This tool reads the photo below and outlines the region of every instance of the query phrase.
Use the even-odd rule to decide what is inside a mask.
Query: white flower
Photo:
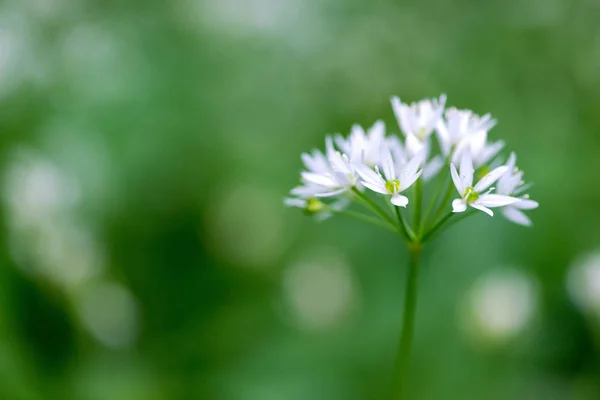
[[[417,103],[408,104],[404,103],[396,96],[392,97],[392,105],[394,113],[401,129],[408,139],[411,135],[415,136],[419,141],[425,141],[431,134],[437,125],[441,118],[444,110],[446,100],[446,96],[442,94],[439,99],[424,99]]]
[[[511,153],[507,162],[508,172],[499,179],[497,185],[497,189],[498,193],[506,195],[520,195],[528,186],[523,183],[523,172],[518,170],[516,167],[516,157],[515,153]],[[502,214],[508,219],[513,222],[525,226],[531,226],[532,222],[521,210],[530,210],[538,207],[539,203],[529,199],[528,195],[524,195],[520,197],[521,201],[501,209]]]
[[[354,125],[347,140],[339,134],[335,134],[335,142],[340,150],[345,154],[354,162],[359,162],[367,165],[373,167],[380,164],[381,147],[385,142],[385,124],[381,121],[376,121],[367,133],[360,125]]]
[[[469,110],[458,110],[454,108],[449,108],[445,114],[445,118],[440,119],[436,129],[440,146],[444,155],[449,156],[452,151],[460,145],[465,146],[464,141],[469,139],[478,132],[487,132],[496,124],[496,120],[492,119],[491,115],[487,114],[481,117]],[[453,160],[453,161],[460,160],[460,157]]]
[[[330,169],[320,173],[305,171],[301,173],[302,180],[305,185],[304,187],[294,189],[293,194],[297,194],[311,192],[312,196],[317,197],[329,197],[338,195],[358,185],[359,178],[355,170],[354,163],[345,155],[334,149],[332,140],[329,136],[326,141],[327,153],[327,159]]]
[[[310,172],[317,173],[326,173],[331,171],[329,163],[326,156],[319,150],[315,149],[312,153],[303,153],[301,156],[303,162],[305,166]]]
[[[463,139],[456,148],[453,157],[453,161],[460,160],[464,151],[469,151],[471,155],[475,169],[485,165],[502,150],[505,142],[499,141],[492,143],[487,143],[487,131],[481,130]]]
[[[408,203],[408,198],[400,194],[412,185],[422,174],[422,170],[419,171],[419,167],[422,162],[422,153],[414,157],[407,163],[396,166],[392,157],[388,149],[385,149],[383,159],[383,166],[384,176],[381,175],[377,166],[375,171],[364,165],[360,164],[356,166],[356,170],[362,179],[361,183],[366,187],[375,192],[386,195],[391,196],[390,202],[396,206],[405,207]]]
[[[397,165],[401,166],[407,163],[409,159],[413,158],[420,153],[422,153],[423,180],[426,182],[430,180],[436,176],[444,165],[444,160],[439,154],[429,159],[430,149],[431,147],[428,142],[420,142],[412,135],[406,137],[406,146],[402,144],[401,140],[396,136],[387,137],[385,142]]]
[[[493,216],[493,212],[489,208],[506,206],[520,201],[519,199],[504,195],[494,194],[489,193],[491,190],[485,193],[481,193],[487,189],[503,175],[508,171],[508,166],[502,166],[495,169],[486,175],[473,187],[473,179],[474,171],[471,157],[468,151],[463,154],[460,167],[460,176],[456,169],[455,165],[451,163],[451,173],[454,184],[461,197],[460,199],[455,199],[452,204],[453,212],[464,212],[470,206]]]

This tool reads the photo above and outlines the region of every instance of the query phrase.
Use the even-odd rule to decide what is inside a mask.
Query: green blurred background
[[[421,281],[415,346],[408,391],[411,399],[600,399],[600,188],[598,184],[600,138],[600,4],[591,0],[388,1],[324,0],[199,0],[141,1],[3,0],[0,4],[0,126],[2,186],[0,293],[0,399],[142,400],[179,399],[238,400],[377,400],[389,383],[401,318],[406,252],[396,236],[340,217],[320,224],[282,205],[282,197],[297,183],[301,152],[322,146],[325,133],[348,132],[353,123],[368,125],[382,117],[391,131],[398,132],[389,103],[391,94],[412,101],[446,92],[451,105],[493,115],[500,121],[490,138],[505,140],[534,185],[530,193],[542,206],[531,214],[535,226],[529,230],[482,214],[449,230],[426,250]]]

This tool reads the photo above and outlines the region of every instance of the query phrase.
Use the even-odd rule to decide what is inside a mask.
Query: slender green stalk
[[[415,209],[413,217],[413,229],[419,236],[421,232],[421,223],[422,201],[422,194],[423,190],[422,185],[423,185],[422,178],[419,178],[415,183]]]
[[[396,214],[399,223],[402,229],[402,231],[404,235],[409,242],[411,242],[414,240],[415,236],[414,232],[412,230],[408,225],[402,215],[400,208],[396,206],[393,206],[394,211]]]
[[[444,188],[448,183],[450,179],[449,175],[444,179],[439,179],[439,182],[433,196],[431,198],[428,205],[422,220],[423,230],[427,225],[429,217],[433,211],[436,204]]]
[[[434,235],[447,221],[455,215],[451,210],[448,214],[447,214],[440,220],[423,236],[422,241],[424,243]]]
[[[400,233],[396,226],[390,226],[387,222],[379,219],[374,218],[364,214],[350,210],[338,210],[340,211],[335,211],[336,213],[348,216],[373,225],[387,229],[395,233]]]
[[[403,322],[395,365],[394,378],[389,398],[391,400],[399,400],[405,398],[403,394],[407,378],[407,368],[410,355],[410,351],[413,339],[418,287],[419,266],[422,247],[420,243],[412,243],[409,245],[410,257],[404,304]]]
[[[366,195],[358,190],[357,188],[353,187],[352,190],[361,201],[365,205],[387,222],[392,226],[396,228],[396,224],[393,218],[387,213],[378,205]]]
[[[449,182],[445,195],[443,199],[439,204],[438,210],[437,211],[434,217],[433,221],[437,221],[442,216],[444,211],[448,205],[451,199],[455,189],[454,190],[454,185],[450,182]]]
[[[434,236],[449,228],[459,222],[473,215],[477,214],[477,210],[470,210],[463,213],[452,219],[446,224],[445,223],[455,214],[451,212],[444,217],[444,220],[440,221],[440,223],[436,224],[436,229],[434,232],[433,228],[424,236],[422,241],[423,243],[427,240],[431,240]]]

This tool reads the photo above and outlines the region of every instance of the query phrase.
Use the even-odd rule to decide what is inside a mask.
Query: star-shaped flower
[[[378,193],[390,196],[391,203],[397,206],[404,207],[408,204],[408,198],[400,193],[408,188],[421,176],[422,172],[419,168],[423,160],[423,154],[421,153],[412,158],[408,163],[397,166],[388,149],[385,150],[383,158],[383,177],[377,166],[374,170],[362,165],[357,165],[356,170],[362,179],[361,183],[366,187],[371,190]]]
[[[506,165],[510,169],[497,181],[497,191],[501,194],[518,196],[530,186],[523,183],[523,172],[516,169],[516,155],[511,153]],[[528,195],[522,195],[519,202],[502,208],[501,212],[506,218],[515,223],[525,226],[531,226],[532,223],[529,217],[525,215],[522,210],[529,210],[537,208],[539,205],[538,201],[530,200]]]
[[[520,201],[520,199],[504,195],[490,193],[491,189],[484,193],[489,187],[508,171],[508,166],[502,166],[495,169],[486,175],[473,186],[474,169],[470,154],[467,150],[462,157],[460,167],[460,175],[454,164],[451,164],[451,173],[454,184],[461,198],[454,200],[452,204],[453,212],[457,213],[466,211],[467,207],[469,206],[482,211],[491,216],[495,215],[489,208],[500,207],[516,203]]]

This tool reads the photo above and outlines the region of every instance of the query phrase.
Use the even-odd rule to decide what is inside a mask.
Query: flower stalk
[[[407,372],[412,344],[414,335],[414,328],[418,294],[418,285],[420,262],[422,251],[422,245],[419,243],[411,243],[409,246],[409,265],[406,286],[404,303],[403,320],[395,364],[394,378],[389,398],[391,400],[398,400],[402,399],[407,376]]]

